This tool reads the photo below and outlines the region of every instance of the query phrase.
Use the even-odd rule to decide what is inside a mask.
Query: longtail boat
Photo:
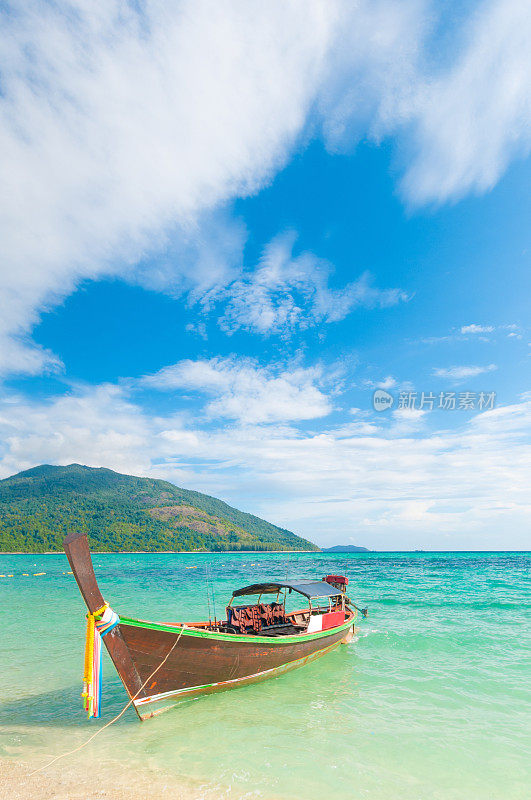
[[[277,676],[310,662],[352,639],[358,609],[366,617],[367,610],[357,608],[346,594],[348,578],[333,574],[321,580],[258,583],[235,590],[226,609],[226,619],[184,623],[147,621],[115,614],[104,600],[97,583],[86,534],[71,533],[64,539],[64,548],[81,593],[88,608],[88,630],[83,694],[90,716],[99,716],[101,684],[94,690],[91,663],[101,657],[100,634],[139,718],[143,720],[167,710],[182,698],[237,687]],[[287,613],[286,597],[294,591],[306,600],[305,608]],[[253,597],[252,603],[234,604],[235,599]],[[263,602],[266,595],[274,596],[273,602]]]

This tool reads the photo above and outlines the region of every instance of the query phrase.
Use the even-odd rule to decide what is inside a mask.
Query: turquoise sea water
[[[85,749],[59,763],[66,772],[94,767],[111,776],[131,769],[189,785],[196,797],[320,800],[325,796],[371,800],[513,800],[529,796],[529,758],[531,651],[529,553],[400,553],[344,554],[233,554],[94,555],[94,563],[103,593],[118,613],[158,620],[206,619],[205,564],[210,564],[218,616],[235,587],[270,578],[321,577],[330,572],[346,572],[351,579],[350,596],[371,610],[352,643],[309,665],[272,681],[182,702],[174,710],[141,725],[132,709]],[[38,767],[52,756],[81,744],[101,723],[110,720],[126,702],[126,694],[107,657],[104,664],[103,712],[101,721],[85,721],[79,698],[84,640],[84,606],[63,556],[0,556],[0,577],[0,755],[25,760]]]

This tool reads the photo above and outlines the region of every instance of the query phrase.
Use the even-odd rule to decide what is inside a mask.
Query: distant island
[[[371,552],[368,548],[352,545],[337,545],[332,547],[326,548],[321,548],[321,552],[332,553],[340,553],[363,552]]]
[[[208,551],[266,551],[281,550],[319,551],[316,545],[288,531],[255,516],[238,510],[218,499],[192,490],[183,489],[167,481],[121,474],[108,469],[72,464],[67,466],[40,465],[0,481],[0,552],[24,552],[28,553],[61,552],[63,539],[70,531],[82,531],[89,534],[92,550],[117,552]]]

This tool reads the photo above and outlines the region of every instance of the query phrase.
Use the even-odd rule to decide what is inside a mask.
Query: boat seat
[[[292,626],[292,622],[285,615],[283,605],[275,602],[270,604],[258,604],[243,606],[228,606],[226,610],[227,612],[227,626],[233,629],[239,633],[258,633],[264,629],[286,625]]]

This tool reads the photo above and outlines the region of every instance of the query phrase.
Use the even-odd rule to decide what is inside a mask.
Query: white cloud
[[[391,414],[393,422],[389,430],[390,435],[401,437],[411,435],[419,431],[422,427],[428,413],[426,410],[404,407],[394,409]]]
[[[263,334],[280,333],[286,334],[296,328],[306,328],[321,322],[335,322],[345,318],[355,307],[384,308],[410,299],[404,291],[397,289],[380,290],[372,286],[370,273],[364,272],[357,280],[337,289],[328,286],[333,271],[331,265],[308,251],[294,257],[293,252],[296,236],[295,232],[288,232],[275,238],[267,245],[255,270],[231,284],[223,294],[228,300],[224,314],[220,321],[221,327],[230,332],[242,328]]]
[[[373,389],[379,388],[381,389],[388,390],[397,386],[397,380],[392,376],[388,376],[383,379],[374,381],[368,379],[364,381],[364,384]]]
[[[456,366],[448,368],[436,368],[433,370],[433,374],[438,377],[446,378],[455,381],[459,381],[476,377],[481,374],[491,372],[497,369],[497,365],[493,364],[483,366]]]
[[[80,279],[114,273],[174,292],[198,285],[201,291],[226,280],[223,255],[234,253],[234,242],[226,242],[215,223],[204,230],[203,215],[229,199],[255,192],[284,162],[302,128],[318,84],[322,64],[337,22],[335,3],[232,3],[221,6],[208,2],[126,5],[116,0],[51,4],[35,0],[3,15],[0,139],[2,195],[0,236],[3,267],[0,277],[0,339],[12,333],[22,335],[34,325],[40,312],[71,292]],[[170,249],[170,256],[153,270],[144,266],[148,253]],[[184,259],[171,257],[172,248],[192,255]]]
[[[457,199],[469,192],[482,192],[493,188],[513,158],[526,156],[531,148],[531,21],[528,0],[492,0],[481,5],[468,19],[462,35],[466,44],[449,66],[419,87],[410,112],[414,127],[416,153],[402,183],[404,193],[416,203]]]
[[[0,473],[2,477],[35,464],[80,462],[147,476],[169,478],[179,484],[212,494],[323,543],[333,544],[350,535],[356,542],[377,548],[426,547],[478,549],[524,547],[531,520],[528,481],[531,453],[528,437],[531,422],[530,400],[480,413],[452,432],[442,430],[426,436],[406,434],[389,436],[386,426],[359,424],[323,428],[319,432],[276,425],[199,426],[196,420],[175,416],[153,417],[131,402],[122,388],[105,386],[75,391],[68,396],[45,402],[28,402],[16,397],[0,404]],[[207,382],[217,386],[220,379],[208,371]]]
[[[214,358],[209,360],[184,360],[143,379],[143,385],[165,391],[184,390],[195,391],[214,398],[204,406],[207,417],[232,419],[247,424],[314,419],[328,415],[333,409],[328,398],[317,385],[323,379],[319,369],[304,369],[296,366],[288,370],[260,367],[254,360],[241,358]]]
[[[501,325],[500,328],[501,330],[508,331],[507,338],[510,338],[518,340],[523,340],[523,335],[522,330],[519,325],[513,324]]]
[[[20,396],[5,396],[0,402],[0,448],[3,476],[40,463],[68,463],[77,462],[106,466],[127,472],[146,472],[150,467],[149,449],[153,433],[152,423],[144,416],[139,408],[128,401],[122,390],[113,385],[102,385],[97,387],[81,388],[49,402],[31,402]]]
[[[193,3],[126,5],[116,0],[48,3],[31,0],[3,14],[0,115],[1,197],[0,349],[13,348],[10,335],[23,347],[40,314],[74,290],[79,281],[117,275],[172,294],[226,286],[237,278],[245,232],[219,209],[234,198],[256,193],[284,165],[297,144],[322,133],[331,149],[363,139],[399,135],[405,152],[403,191],[411,202],[443,201],[492,187],[511,159],[529,151],[530,107],[529,17],[526,0],[499,0],[485,4],[471,14],[457,45],[435,69],[428,55],[437,40],[437,12],[442,27],[449,24],[442,11],[421,0],[361,2],[235,2],[221,5],[199,0]],[[275,289],[263,284],[264,270],[233,283],[234,300],[225,317],[226,326],[268,330],[291,325],[305,317],[294,294],[310,295],[311,313],[327,320],[339,319],[356,304],[394,303],[398,296],[373,289],[365,277],[343,289],[329,289],[319,259],[307,267],[316,270],[315,282],[287,282]],[[15,359],[20,369],[53,368],[54,356],[33,351]],[[243,304],[250,299],[265,306],[243,318]],[[156,268],[148,259],[158,253]]]
[[[466,341],[472,336],[477,337],[477,341],[488,342],[493,338],[489,334],[501,334],[509,338],[513,338],[518,340],[522,339],[522,330],[517,324],[505,324],[496,326],[492,325],[484,325],[473,323],[461,326],[459,329],[453,329],[448,335],[429,337],[425,337],[419,340],[425,345],[460,342]]]
[[[198,322],[197,324],[189,323],[185,326],[185,330],[189,333],[195,334],[205,340],[207,340],[208,337],[205,323]]]
[[[513,159],[527,155],[531,147],[531,21],[527,0],[491,0],[474,7],[464,19],[458,15],[459,29],[444,5],[414,0],[397,4],[386,0],[373,0],[352,6],[350,19],[343,22],[343,31],[334,50],[335,58],[332,62],[330,84],[321,98],[324,134],[331,148],[351,146],[368,135],[377,141],[389,135],[397,135],[404,149],[400,159],[405,173],[400,185],[404,196],[414,205],[455,200],[470,192],[482,192],[492,188]]]
[[[13,374],[38,375],[44,373],[54,373],[61,372],[63,368],[62,361],[50,351],[35,344],[26,337],[10,336],[3,335],[0,331],[0,375],[7,374]]]
[[[473,334],[489,333],[494,331],[494,327],[492,326],[474,324],[470,324],[461,327],[460,331],[462,335]]]

